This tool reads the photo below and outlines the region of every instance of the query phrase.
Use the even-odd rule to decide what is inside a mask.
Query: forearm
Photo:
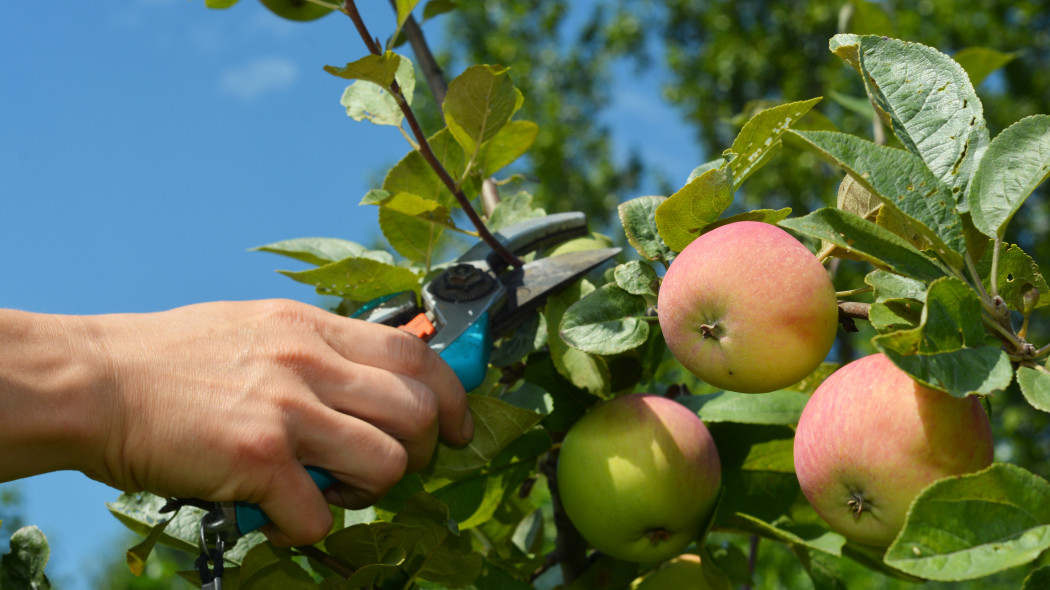
[[[99,384],[106,379],[92,344],[91,323],[75,316],[61,316],[0,309],[0,482],[52,471],[67,469],[91,471],[100,458],[100,436],[105,430],[106,404]]]

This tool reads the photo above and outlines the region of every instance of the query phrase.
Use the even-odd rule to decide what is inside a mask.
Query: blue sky
[[[347,119],[338,101],[346,82],[321,71],[324,64],[342,65],[365,54],[349,21],[337,14],[307,25],[277,19],[253,0],[246,0],[226,11],[206,10],[202,0],[125,0],[121,2],[14,3],[6,8],[0,35],[0,306],[49,313],[82,314],[155,311],[203,301],[284,297],[316,303],[313,291],[274,272],[278,268],[301,268],[292,261],[247,249],[286,238],[330,235],[369,244],[377,237],[375,210],[356,205],[375,180],[409,149],[398,131]],[[53,544],[51,573],[67,588],[85,588],[99,562],[123,561],[122,527],[103,507],[119,492],[68,471],[14,482],[24,495],[27,521],[40,525]],[[635,148],[670,178],[685,178],[701,157],[672,110],[659,102],[658,68],[652,68],[643,83],[618,81],[615,102],[602,118],[614,128],[617,154]],[[386,0],[358,3],[374,34],[384,39],[391,29],[392,12]],[[442,26],[435,22],[425,28],[436,45]],[[625,66],[624,77],[637,74]]]

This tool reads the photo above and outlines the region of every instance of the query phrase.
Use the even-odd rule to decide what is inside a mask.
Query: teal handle
[[[489,315],[486,311],[477,321],[440,353],[441,357],[450,365],[467,391],[477,388],[484,382],[493,341],[489,330]],[[243,535],[260,528],[271,521],[257,504],[238,502],[235,507],[238,532]],[[330,473],[321,468],[309,466],[305,468],[320,490],[324,490],[334,485],[336,480]]]

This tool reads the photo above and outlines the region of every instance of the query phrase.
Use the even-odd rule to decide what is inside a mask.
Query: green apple
[[[808,375],[826,358],[837,333],[838,311],[834,287],[824,266],[806,247],[782,229],[764,222],[742,221],[721,226],[696,238],[676,257],[665,274],[658,296],[659,322],[668,347],[682,365],[705,382],[722,389],[748,393],[768,392],[790,386]]]
[[[829,376],[815,391],[801,415],[794,441],[794,462],[801,489],[815,510],[831,527],[849,539],[875,546],[888,546],[902,528],[911,503],[924,488],[939,479],[978,471],[992,464],[993,442],[989,419],[979,400],[973,396],[960,398],[920,385],[882,354],[874,354],[849,363]]]
[[[308,21],[315,20],[331,12],[332,10],[306,0],[260,0],[264,6],[277,15],[290,20],[301,21]]]
[[[557,486],[563,508],[583,537],[595,548],[616,558],[638,562],[658,562],[677,555],[700,534],[711,516],[720,491],[721,479],[720,462],[714,442],[706,427],[694,412],[670,399],[650,394],[631,394],[612,399],[595,406],[572,426],[565,437],[558,457]]]
[[[701,558],[695,554],[683,554],[672,559],[641,579],[640,583],[632,586],[632,590],[711,590],[712,586],[705,578]]]

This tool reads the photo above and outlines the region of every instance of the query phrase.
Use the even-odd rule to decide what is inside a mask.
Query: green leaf
[[[1004,390],[1011,382],[1013,374],[1008,355],[1000,348],[995,346],[983,346],[975,348],[965,348],[947,352],[928,354],[902,355],[891,350],[884,350],[885,354],[899,367],[925,386],[945,391],[956,397],[963,397],[971,393],[990,394]]]
[[[136,576],[141,576],[144,572],[146,561],[156,545],[162,538],[164,530],[171,521],[170,519],[159,524],[153,528],[144,540],[130,549],[126,553],[126,560],[130,571]]]
[[[659,278],[652,266],[644,262],[635,260],[614,267],[614,276],[617,286],[631,294],[656,296],[659,286]]]
[[[655,218],[659,235],[670,249],[679,252],[701,234],[705,226],[715,221],[732,202],[733,196],[731,171],[727,165],[717,169],[708,170],[677,191],[657,208]]]
[[[471,442],[464,446],[456,448],[445,445],[439,445],[428,473],[430,477],[425,483],[426,489],[433,490],[465,476],[485,466],[513,441],[540,422],[544,415],[515,406],[496,398],[471,394],[468,398],[471,412],[475,425],[475,433]]]
[[[448,208],[435,201],[431,200],[409,193],[398,193],[394,194],[381,190],[370,190],[359,204],[364,205],[376,205],[392,212],[446,228],[461,231],[456,227]]]
[[[389,90],[396,78],[402,56],[388,50],[382,55],[375,55],[371,54],[348,64],[341,68],[333,66],[324,66],[325,71],[335,76],[346,79],[367,81]]]
[[[556,330],[549,329],[548,344],[551,359],[558,373],[565,378],[576,387],[598,396],[606,395],[610,391],[611,377],[609,367],[603,358],[572,348],[563,340]],[[544,310],[548,327],[560,326],[562,318],[569,306],[594,290],[590,283],[583,279],[558,293],[549,297]]]
[[[1046,588],[1050,588],[1050,564],[1034,570],[1026,577],[1021,590],[1041,590]]]
[[[869,309],[869,320],[872,326],[881,334],[897,331],[915,329],[921,324],[922,305],[912,299],[885,299],[873,303]]]
[[[199,554],[199,527],[204,511],[198,508],[187,506],[181,507],[173,519],[170,514],[159,513],[160,508],[167,504],[167,500],[149,493],[140,492],[131,494],[121,494],[117,500],[106,504],[111,513],[127,527],[134,532],[144,537],[148,536],[157,526],[170,519],[172,521],[164,527],[159,540],[162,544],[193,554]],[[266,538],[260,532],[252,532],[239,539],[237,544],[227,550],[223,558],[230,564],[239,565],[247,552],[257,544],[265,542]]]
[[[1035,408],[1045,412],[1050,412],[1050,372],[1042,367],[1032,368],[1022,366],[1017,369],[1016,376],[1022,393],[1029,404]]]
[[[1017,245],[1004,244],[1000,252],[996,284],[998,292],[1011,309],[1023,312],[1025,295],[1034,288],[1042,295],[1049,294],[1050,290],[1035,261]],[[988,250],[976,266],[979,275],[986,290],[991,288],[991,261],[993,250]],[[1050,297],[1041,297],[1036,303],[1036,308],[1050,305]]]
[[[542,208],[533,206],[533,195],[523,190],[513,195],[502,199],[493,210],[486,221],[486,225],[490,231],[494,233],[504,228],[519,222],[546,216],[546,211]]]
[[[970,210],[974,225],[984,234],[991,237],[1002,237],[1010,220],[1034,189],[1050,176],[1050,115],[1034,115],[1020,120],[1003,131],[992,141],[977,168],[969,194]]]
[[[902,355],[924,354],[954,351],[966,347],[974,348],[984,345],[988,336],[982,321],[982,308],[979,295],[956,277],[944,277],[931,283],[927,291],[919,327],[913,330],[901,331],[876,337],[872,342],[884,352],[890,350]]]
[[[424,8],[423,15],[423,20],[425,21],[456,9],[456,0],[429,0]]]
[[[820,99],[819,97],[803,101],[794,102],[766,109],[753,116],[743,127],[728,151],[737,155],[729,164],[733,192],[739,188],[752,173],[763,166],[779,147],[782,135],[796,122],[808,112]]]
[[[278,271],[296,281],[315,286],[317,293],[342,297],[357,301],[369,301],[380,296],[403,291],[420,291],[419,275],[409,269],[379,262],[370,258],[352,257],[304,271]]]
[[[851,0],[850,4],[853,8],[853,13],[849,25],[849,32],[859,34],[892,35],[893,31],[892,21],[887,13],[883,4],[866,0]]]
[[[906,275],[922,280],[931,280],[948,274],[941,266],[898,236],[852,213],[830,208],[822,208],[803,217],[785,219],[778,225],[802,234],[823,240],[850,252],[879,268],[898,274]]]
[[[973,87],[978,87],[986,77],[1019,56],[1017,52],[1007,53],[984,47],[969,47],[959,51],[952,57],[966,72]]]
[[[321,238],[297,238],[276,242],[250,249],[253,251],[261,251],[273,253],[303,261],[316,266],[320,266],[350,257],[363,257],[390,264],[394,263],[393,257],[387,252],[382,250],[370,250],[359,244],[351,241],[335,238]]]
[[[885,204],[907,220],[911,226],[929,240],[937,254],[944,260],[958,268],[962,268],[962,255],[966,245],[962,229],[962,221],[955,207],[955,200],[947,186],[932,174],[921,159],[908,151],[879,145],[849,134],[823,131],[792,131],[828,161],[841,167],[866,189],[880,197]]]
[[[212,9],[225,9],[231,7],[236,4],[239,0],[205,0],[205,7]]]
[[[267,542],[256,546],[246,554],[239,572],[239,590],[316,590],[317,584],[309,573],[298,563],[292,560],[293,553],[289,550],[276,548]]]
[[[531,121],[509,121],[493,137],[482,145],[479,157],[481,174],[483,178],[488,178],[523,155],[533,144],[539,133],[539,126]]]
[[[656,213],[660,205],[666,201],[667,197],[657,196],[642,196],[627,201],[618,205],[618,214],[628,241],[645,260],[660,261],[668,265],[675,255],[674,251],[670,249],[660,236],[656,219]]]
[[[984,121],[982,105],[962,67],[941,52],[924,45],[876,36],[840,35],[832,37],[829,48],[860,72],[868,93],[876,107],[890,119],[894,132],[906,149],[919,156],[935,176],[948,185],[962,212],[967,208],[965,192],[978,162],[989,143],[989,135]]]
[[[614,355],[636,348],[645,342],[649,333],[648,321],[643,318],[647,305],[645,299],[638,295],[631,294],[613,283],[597,289],[569,307],[562,317],[559,330],[562,339],[571,347],[588,353],[600,355]]]
[[[921,302],[925,302],[927,287],[923,282],[914,279],[881,270],[875,270],[865,276],[864,282],[873,287],[876,302],[882,302],[893,299],[909,299]]]
[[[930,580],[949,581],[974,579],[1033,561],[1050,546],[1050,483],[1026,470],[1010,464],[997,463],[975,474],[946,478],[932,484],[913,502],[904,528],[887,551],[884,562],[902,571]]]
[[[46,537],[38,527],[31,525],[19,529],[13,533],[10,539],[10,552],[0,557],[0,588],[7,589],[47,590],[52,587],[44,571],[50,557],[50,548]]]
[[[397,17],[397,25],[399,29],[408,18],[419,1],[420,0],[395,0],[396,13]]]
[[[498,66],[476,65],[469,68],[450,82],[442,108],[448,128],[466,154],[473,154],[481,144],[493,138],[519,108],[523,100],[521,94],[514,86],[508,74],[508,69]]]
[[[778,210],[766,209],[757,209],[737,214],[717,220],[705,226],[700,233],[700,236],[719,227],[742,221],[755,221],[775,225],[789,216],[791,212],[791,208],[783,208]]]
[[[402,192],[417,195],[426,199],[435,201],[444,206],[451,207],[456,202],[453,196],[434,170],[417,150],[412,150],[387,173],[381,188],[393,194]],[[428,143],[440,163],[454,178],[461,175],[466,164],[463,152],[447,129],[443,129],[428,138]]]
[[[814,525],[792,523],[786,520],[773,523],[767,522],[750,514],[736,513],[733,517],[732,524],[748,532],[791,545],[798,545],[827,554],[840,557],[846,539],[839,534],[825,528]]]
[[[356,121],[369,120],[373,124],[399,126],[403,120],[404,114],[397,100],[388,89],[373,82],[365,80],[357,80],[345,89],[340,101],[348,116]],[[407,104],[411,104],[415,86],[415,76],[413,64],[408,58],[401,57],[396,71],[395,78]]]
[[[379,226],[385,238],[396,251],[410,261],[422,263],[429,268],[433,261],[433,257],[439,241],[444,233],[444,227],[409,215],[405,215],[388,208],[379,208]]]
[[[809,396],[804,393],[796,391],[781,390],[760,395],[736,393],[727,391],[709,395],[695,395],[678,399],[682,404],[696,412],[705,423],[730,422],[748,424],[779,425],[796,425]]]
[[[410,578],[418,578],[449,587],[461,587],[471,583],[481,572],[482,555],[470,550],[470,539],[462,536],[454,521],[450,521],[447,507],[431,496],[421,493],[409,499],[404,508],[394,518],[394,523],[407,525],[420,529],[421,536],[406,559],[403,569],[408,572]]]

